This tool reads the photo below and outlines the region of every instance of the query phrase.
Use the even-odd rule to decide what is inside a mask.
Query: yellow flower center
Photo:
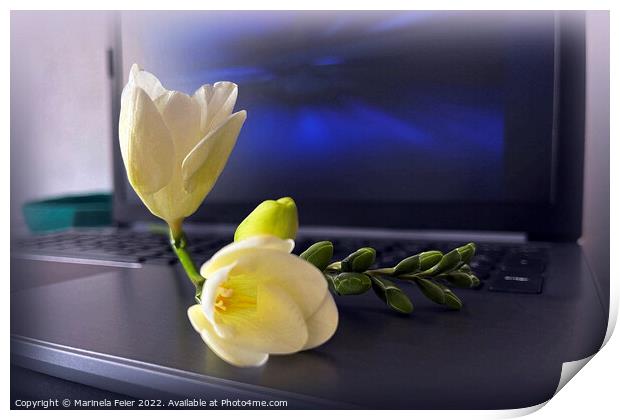
[[[216,289],[216,297],[214,305],[216,311],[222,314],[231,308],[238,309],[244,309],[256,307],[256,296],[247,295],[240,293],[235,294],[233,288],[220,286]]]
[[[233,295],[233,289],[222,287],[221,286],[217,288],[217,295],[215,305],[216,310],[222,311],[226,311],[227,307],[230,303],[230,299]]]

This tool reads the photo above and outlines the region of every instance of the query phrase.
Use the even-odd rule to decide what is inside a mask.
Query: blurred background
[[[107,62],[107,51],[114,41],[113,14],[109,12],[11,12],[11,222],[13,231],[25,228],[21,208],[26,201],[73,193],[110,192],[113,186],[112,159],[112,143],[111,98]],[[587,13],[587,90],[583,236],[581,240],[588,258],[603,285],[609,281],[609,13],[597,11]],[[193,58],[189,60],[172,61],[166,56],[159,60],[132,50],[131,42],[125,45],[124,55],[160,76],[167,87],[191,91],[201,84],[190,79],[175,80],[174,74],[192,72],[193,68],[180,68],[172,63],[190,63],[197,66],[209,62],[209,56],[191,51],[174,51],[174,44],[183,36],[201,37],[206,51],[211,44],[216,49],[220,37],[241,46],[241,39],[234,39],[235,34],[252,39],[247,33],[253,25],[227,25],[214,18],[211,26],[189,25],[182,31],[172,32],[168,26],[173,19],[160,19],[161,15],[128,13],[122,30],[143,46],[147,34],[160,33],[156,46],[173,55]],[[495,177],[486,176],[495,170],[491,165],[502,150],[486,147],[477,147],[473,142],[470,151],[480,163],[476,171],[470,171],[472,179],[460,180],[461,184],[446,185],[448,191],[460,186],[464,195],[482,200],[494,197],[501,186]],[[472,74],[482,74],[489,88],[487,92],[476,91],[477,101],[489,104],[488,112],[476,114],[487,117],[489,130],[481,139],[494,139],[503,122],[493,114],[493,104],[499,100],[493,88],[494,74],[484,74],[484,54],[463,62],[459,77],[466,81],[468,73],[461,70],[470,69]],[[272,113],[285,114],[291,126],[285,129],[317,129],[312,118],[326,120],[337,118],[327,111],[314,106],[310,98],[302,114],[283,108],[273,109]],[[212,68],[208,82],[228,78],[241,84],[247,78],[267,80],[270,76],[261,68],[229,68],[219,74]],[[362,106],[353,99],[339,104],[358,120],[386,117],[372,108]],[[255,127],[248,125],[244,130],[259,136],[269,129],[269,113],[253,115],[248,121],[261,122]],[[412,14],[402,13],[403,18],[385,20],[393,28],[429,18],[431,12]],[[317,55],[314,64],[318,70],[340,64],[341,55]],[[395,84],[400,77],[407,77],[397,62],[386,64],[385,70]],[[246,41],[239,53],[260,55],[262,44]],[[407,98],[414,109],[425,109],[424,97],[419,91]],[[381,86],[368,86],[368,96],[373,104],[381,104]],[[275,20],[263,27],[254,25],[254,29],[269,37],[268,27],[280,27],[291,19]],[[389,135],[396,140],[404,129],[408,136],[415,127],[391,124],[396,130]],[[466,102],[472,93],[465,89],[453,90],[449,94],[459,96]],[[236,194],[246,196],[252,192],[251,183],[236,183],[248,186],[247,190],[233,189]],[[295,69],[295,55],[286,54],[288,69]],[[437,110],[455,115],[465,115],[461,108]],[[401,107],[402,117],[415,122],[415,112],[408,116],[406,107]],[[320,90],[320,86],[308,86],[303,97],[312,98],[313,89]],[[383,194],[399,194],[396,184],[392,189],[380,189]],[[446,139],[450,140],[448,127],[437,126]],[[373,133],[361,128],[358,134],[372,139]],[[229,165],[244,164],[243,156],[239,155]],[[389,28],[378,26],[371,28],[377,35]],[[313,25],[311,19],[293,25]],[[218,200],[217,188],[209,199]],[[446,78],[450,77],[451,66],[446,66]],[[318,133],[305,131],[310,139]],[[232,50],[227,61],[235,62]],[[286,47],[286,40],[280,40],[281,49]],[[346,92],[339,92],[338,98],[346,97]],[[226,188],[224,177],[219,190]],[[249,110],[258,109],[242,102]],[[402,176],[415,177],[415,171]],[[282,95],[288,94],[284,82]],[[396,44],[398,40],[382,39]],[[250,154],[256,151],[248,149],[244,153]],[[442,92],[430,92],[434,97]],[[464,164],[471,162],[464,156]]]

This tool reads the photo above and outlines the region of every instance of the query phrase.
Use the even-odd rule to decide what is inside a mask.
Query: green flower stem
[[[405,258],[392,267],[369,268],[376,262],[376,249],[369,247],[364,247],[355,251],[340,261],[329,262],[333,257],[334,249],[331,241],[321,241],[312,245],[299,256],[322,271],[331,291],[339,295],[356,295],[371,290],[391,308],[401,313],[410,313],[413,309],[413,305],[406,294],[391,280],[405,281],[416,285],[425,296],[432,301],[458,311],[463,305],[459,298],[445,285],[446,281],[457,287],[474,288],[481,284],[468,264],[476,252],[475,243],[468,243],[445,254],[436,250],[422,252]]]
[[[396,277],[400,280],[410,281],[414,281],[420,278],[426,278],[430,277],[432,278],[434,276],[429,276],[424,272],[419,272],[421,273],[411,274],[403,274]]]
[[[180,240],[181,238],[185,236],[182,227],[183,219],[179,219],[168,223],[170,234],[171,239],[177,241],[175,240]]]
[[[187,240],[180,223],[170,223],[170,240],[171,246],[177,256],[187,275],[190,280],[194,285],[196,289],[195,299],[200,304],[200,297],[205,279],[198,271],[187,248]]]

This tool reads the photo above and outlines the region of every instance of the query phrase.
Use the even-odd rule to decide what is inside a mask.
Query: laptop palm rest
[[[194,303],[192,286],[175,267],[146,266],[140,269],[116,269],[84,278],[14,291],[11,300],[12,362],[31,369],[139,397],[185,398],[191,396],[207,398],[285,399],[293,407],[454,408],[514,408],[534,405],[551,398],[557,386],[563,362],[584,357],[598,350],[605,332],[606,319],[593,287],[585,266],[581,262],[577,246],[554,251],[554,259],[571,258],[572,263],[553,265],[543,295],[520,295],[479,290],[456,290],[466,305],[460,312],[449,311],[426,300],[413,287],[403,285],[416,307],[412,316],[398,316],[386,309],[372,295],[337,297],[340,316],[339,328],[332,340],[317,349],[288,356],[274,356],[261,368],[236,368],[225,363],[209,350],[189,324],[185,310]]]

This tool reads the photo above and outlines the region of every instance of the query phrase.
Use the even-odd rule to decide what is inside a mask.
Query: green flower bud
[[[411,313],[414,308],[412,303],[407,295],[391,281],[377,276],[372,276],[372,288],[376,295],[382,300],[392,309],[400,313],[407,314]]]
[[[434,302],[442,305],[446,304],[446,296],[443,288],[439,285],[427,279],[420,278],[415,280],[416,283],[424,295],[428,298]]]
[[[427,251],[416,255],[408,257],[397,264],[392,275],[399,276],[397,275],[415,273],[428,270],[437,264],[442,258],[443,254],[439,251]]]
[[[420,260],[420,270],[423,271],[427,270],[432,267],[436,265],[441,260],[443,256],[442,252],[438,251],[426,251],[419,254]]]
[[[328,284],[328,288],[333,292],[337,292],[336,291],[334,284],[334,280],[337,275],[338,274],[330,273],[326,273],[324,272],[323,274]]]
[[[310,246],[307,250],[300,254],[300,258],[305,260],[317,267],[320,271],[324,271],[333,257],[333,252],[334,248],[332,243],[328,241],[322,241],[314,244]]]
[[[446,297],[445,307],[446,306],[451,309],[455,310],[459,310],[463,307],[461,306],[463,305],[461,301],[453,292],[446,288],[444,288],[444,292]]]
[[[336,292],[340,295],[355,295],[364,293],[370,289],[371,285],[371,279],[366,275],[361,273],[347,272],[338,274],[337,276],[333,278],[333,286]]]
[[[420,255],[415,255],[406,258],[399,262],[394,268],[393,276],[397,276],[403,274],[413,273],[419,271],[420,267]]]
[[[462,264],[461,256],[457,249],[455,249],[442,256],[441,260],[434,266],[427,270],[425,270],[425,274],[431,276],[435,276],[443,273],[447,273],[456,269]]]
[[[372,248],[366,247],[358,250],[351,254],[341,261],[341,267],[342,271],[351,272],[362,272],[366,270],[374,263],[376,255],[376,251]]]
[[[284,239],[295,239],[298,228],[298,217],[296,204],[290,196],[276,200],[267,200],[258,205],[238,226],[234,236],[234,241],[239,241],[257,235],[272,235]]]
[[[467,264],[463,264],[459,269],[459,271],[467,273],[472,273],[471,267]]]
[[[479,279],[471,273],[464,272],[459,270],[443,275],[439,276],[439,278],[446,279],[451,283],[459,287],[463,287],[468,288],[477,287],[480,283]]]
[[[476,248],[475,244],[471,242],[467,244],[458,248],[457,249],[461,257],[461,260],[465,263],[469,263],[471,259],[474,255],[476,250]]]

